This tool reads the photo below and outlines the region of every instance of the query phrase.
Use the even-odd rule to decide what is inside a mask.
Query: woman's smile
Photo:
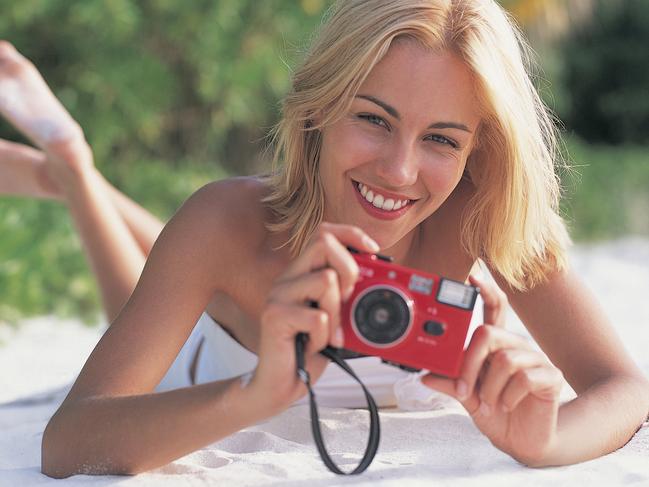
[[[406,40],[392,45],[385,56],[371,71],[353,99],[346,114],[338,120],[322,129],[322,143],[319,162],[319,174],[325,194],[325,220],[356,225],[365,230],[384,249],[397,250],[393,247],[398,244],[402,252],[409,247],[413,229],[437,210],[455,188],[463,173],[475,131],[480,118],[472,77],[467,67],[451,53],[430,51],[413,41]]]
[[[362,208],[370,215],[377,218],[389,220],[396,219],[402,216],[412,207],[416,200],[408,198],[404,196],[395,194],[352,180],[353,188]]]

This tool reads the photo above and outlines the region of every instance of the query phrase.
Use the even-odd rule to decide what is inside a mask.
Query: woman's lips
[[[395,206],[399,200],[402,202],[408,201],[398,209],[393,209],[389,210],[382,207],[378,207],[368,201],[365,196],[361,193],[362,183],[352,180],[353,188],[361,205],[371,216],[381,219],[390,220],[398,218],[410,209],[416,200],[410,200],[394,198],[387,198],[388,195],[384,195],[379,192],[375,193],[381,196],[380,200],[381,206],[385,206],[385,202],[389,199],[393,199]],[[371,189],[367,189],[366,194],[372,191]]]

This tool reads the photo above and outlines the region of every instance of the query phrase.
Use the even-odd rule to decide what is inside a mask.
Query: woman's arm
[[[604,455],[621,447],[631,438],[649,414],[649,383],[630,357],[598,302],[572,270],[552,275],[548,281],[525,293],[514,291],[500,279],[499,285],[506,293],[513,308],[554,365],[559,368],[578,395],[575,399],[560,406],[554,445],[543,458],[535,459],[527,463],[538,466],[575,463]]]
[[[560,406],[555,447],[543,458],[530,464],[530,466],[544,466],[572,464],[599,457],[619,449],[628,442],[648,418],[649,410],[649,384],[644,378],[619,374],[611,377],[599,383],[595,384],[571,401]]]
[[[649,410],[649,385],[627,354],[594,299],[570,272],[556,273],[548,282],[525,293],[514,292],[500,279],[496,279],[507,294],[498,291],[489,283],[479,283],[485,303],[485,309],[506,306],[508,294],[514,308],[547,354],[537,351],[528,340],[503,328],[494,312],[485,313],[485,323],[476,329],[465,352],[460,374],[456,380],[430,375],[422,377],[423,383],[434,389],[456,397],[468,411],[476,425],[494,445],[522,463],[531,466],[544,466],[574,463],[600,456],[624,445],[643,421]],[[561,406],[559,398],[564,375],[579,395],[577,399]]]
[[[264,398],[255,397],[235,380],[160,394],[151,394],[173,361],[209,300],[224,278],[234,271],[229,263],[236,262],[237,221],[241,221],[233,202],[239,190],[229,182],[209,184],[190,198],[163,231],[152,251],[136,289],[125,307],[95,348],[63,404],[50,421],[43,435],[42,450],[42,471],[49,476],[63,477],[78,473],[132,473],[158,466],[253,423],[269,412],[263,410]]]
[[[226,381],[209,383],[161,393],[99,396],[85,397],[67,401],[52,418],[46,428],[42,443],[42,472],[50,477],[62,478],[77,474],[134,474],[158,467],[277,413],[263,408],[264,398],[257,395],[249,388],[244,387],[237,378]]]
[[[296,372],[295,341],[296,333],[308,333],[309,339],[305,352],[306,367],[314,381],[322,373],[328,361],[317,352],[329,344],[340,346],[338,338],[340,299],[351,292],[358,272],[356,263],[344,245],[375,252],[379,248],[361,230],[345,225],[322,224],[305,249],[273,284],[260,317],[259,362],[248,386],[235,379],[156,394],[151,393],[171,364],[215,290],[222,289],[227,292],[227,280],[236,273],[242,258],[250,258],[250,249],[257,246],[248,229],[255,223],[245,205],[246,182],[211,184],[194,195],[164,229],[150,255],[141,278],[130,300],[94,350],[66,399],[45,430],[42,447],[42,471],[50,476],[63,477],[78,473],[134,473],[157,467],[279,412],[307,392]],[[314,301],[320,305],[317,310],[309,305]]]

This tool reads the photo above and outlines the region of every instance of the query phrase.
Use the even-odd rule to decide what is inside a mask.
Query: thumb
[[[421,378],[421,382],[426,386],[436,391],[441,392],[458,400],[469,413],[472,414],[479,408],[480,401],[475,390],[472,395],[467,397],[466,383],[463,390],[460,384],[462,383],[461,379],[452,379],[434,374],[430,373]]]
[[[432,389],[450,396],[455,398],[459,400],[456,384],[456,380],[445,377],[431,373],[429,373],[421,377],[421,382],[426,386]]]
[[[506,327],[506,317],[508,306],[508,300],[506,294],[494,283],[488,281],[482,277],[473,274],[469,276],[469,282],[480,289],[480,294],[484,303],[483,310],[483,321],[484,323],[500,327]]]

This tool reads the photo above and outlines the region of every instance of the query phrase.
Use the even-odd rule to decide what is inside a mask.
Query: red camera
[[[426,369],[434,373],[454,378],[458,376],[463,354],[463,348],[479,289],[473,286],[394,264],[386,257],[372,254],[352,253],[361,271],[351,297],[343,303],[341,313],[345,350],[364,355],[378,356],[388,363],[410,370]]]

